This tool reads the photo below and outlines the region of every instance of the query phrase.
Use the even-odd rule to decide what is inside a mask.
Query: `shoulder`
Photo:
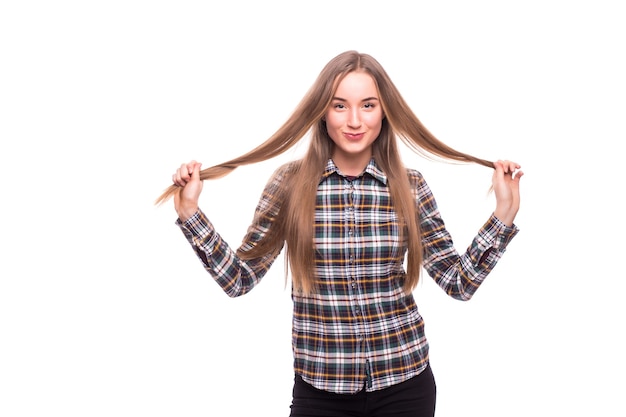
[[[279,190],[283,190],[288,187],[288,183],[292,178],[294,173],[298,171],[300,165],[300,161],[296,160],[285,163],[276,168],[267,182],[266,188],[266,192],[270,192],[274,194],[278,194]]]
[[[421,172],[415,169],[409,168],[406,169],[406,170],[409,181],[412,186],[418,186],[426,182]]]
[[[407,174],[411,191],[417,200],[422,201],[428,201],[433,199],[432,192],[429,186],[421,172],[417,170],[413,169],[407,169]]]
[[[296,172],[297,172],[301,164],[301,160],[296,160],[285,163],[281,165],[276,169],[272,175],[272,180],[281,182],[290,177]]]

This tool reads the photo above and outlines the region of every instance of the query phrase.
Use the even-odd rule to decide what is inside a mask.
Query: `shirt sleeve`
[[[478,232],[467,249],[462,255],[456,250],[451,236],[446,228],[433,195],[425,180],[419,173],[415,173],[414,181],[416,186],[418,207],[423,248],[423,265],[425,270],[448,295],[459,300],[469,300],[487,276],[493,269],[504,253],[508,244],[519,231],[516,225],[508,227],[492,214]]]
[[[239,249],[235,250],[223,239],[203,212],[199,210],[186,221],[176,220],[177,224],[202,263],[204,267],[228,296],[233,297],[244,295],[257,285],[270,268],[282,249],[282,246],[276,251],[254,259],[244,260],[238,256],[239,250],[245,250],[254,246],[264,238],[275,221],[280,208],[276,201],[277,190],[280,186],[282,175],[279,169],[267,184],[258,203],[253,219]]]

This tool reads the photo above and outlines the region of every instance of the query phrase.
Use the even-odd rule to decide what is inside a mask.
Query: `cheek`
[[[327,132],[331,137],[332,138],[334,134],[337,130],[340,130],[343,125],[343,123],[341,119],[335,115],[331,115],[327,114],[325,117],[326,127]]]
[[[383,118],[382,114],[378,114],[376,115],[370,115],[372,116],[368,118],[367,117],[366,122],[369,128],[373,130],[379,130],[382,128],[382,124]]]
[[[328,112],[324,117],[324,118],[326,122],[327,129],[331,130],[332,129],[336,128],[341,125],[341,119],[339,115],[337,113],[333,112]]]

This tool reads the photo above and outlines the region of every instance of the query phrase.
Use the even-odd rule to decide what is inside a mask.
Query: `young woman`
[[[519,181],[523,174],[518,164],[510,161],[489,162],[455,150],[436,139],[412,112],[380,64],[369,55],[348,51],[330,60],[287,122],[268,141],[241,157],[204,170],[197,161],[182,164],[173,175],[173,183],[156,202],[160,204],[173,195],[178,225],[208,271],[227,294],[235,298],[249,291],[261,280],[283,248],[291,274],[293,307],[293,347],[295,378],[290,416],[433,416],[435,411],[436,385],[429,363],[428,346],[423,323],[412,294],[423,268],[450,297],[468,301],[491,271],[518,230],[514,223],[520,204]],[[477,163],[494,169],[492,183],[497,205],[462,256],[454,247],[428,185],[418,171],[403,167],[397,144],[398,137],[418,152],[450,160]],[[262,161],[283,153],[309,132],[311,143],[305,157],[279,167],[265,187],[244,241],[235,251],[221,237],[198,206],[204,179],[219,178],[241,165]]]

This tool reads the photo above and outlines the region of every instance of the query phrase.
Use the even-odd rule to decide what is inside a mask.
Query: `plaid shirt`
[[[422,372],[428,364],[428,344],[424,331],[424,324],[412,294],[405,294],[402,289],[405,274],[403,266],[407,245],[406,239],[400,242],[398,218],[392,206],[386,176],[372,159],[362,175],[352,179],[342,175],[330,159],[318,186],[315,217],[316,266],[318,291],[310,297],[292,291],[293,307],[292,342],[295,372],[316,388],[337,393],[356,393],[364,388],[368,391],[379,390],[404,381]],[[492,215],[482,227],[463,256],[457,252],[441,218],[434,198],[422,175],[414,170],[407,170],[416,202],[424,254],[423,268],[447,294],[456,299],[469,300],[495,265],[518,230],[516,226],[508,227]],[[245,294],[259,282],[275,260],[276,255],[246,262],[238,258],[235,251],[224,242],[201,210],[186,221],[177,223],[197,253],[205,268],[228,295],[233,297]],[[270,227],[279,209],[273,199],[289,168],[288,164],[279,169],[268,183],[259,202],[254,219],[242,244],[244,249],[262,238]]]

